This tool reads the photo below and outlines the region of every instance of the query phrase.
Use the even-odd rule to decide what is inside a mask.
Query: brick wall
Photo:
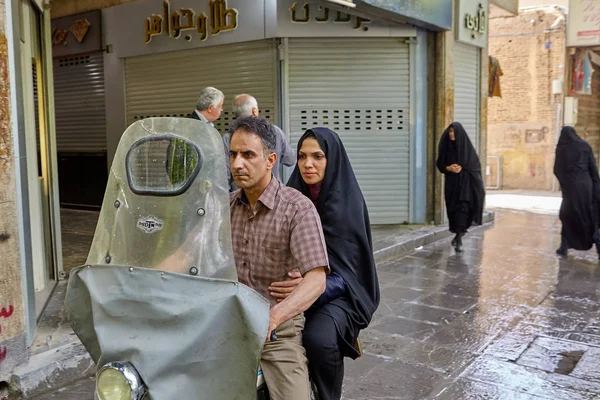
[[[563,78],[565,58],[565,14],[555,6],[535,9],[524,9],[515,17],[502,17],[490,19],[489,40],[489,54],[498,58],[503,72],[501,79],[502,98],[488,98],[488,156],[503,156],[503,179],[502,184],[504,189],[523,189],[550,190],[553,186],[553,168],[557,131],[557,116],[558,106],[562,101],[562,95],[552,95],[552,83],[554,79]]]

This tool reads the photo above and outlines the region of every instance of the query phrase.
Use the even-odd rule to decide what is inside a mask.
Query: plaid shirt
[[[230,194],[232,236],[234,255],[239,281],[255,290],[275,305],[277,300],[269,294],[268,287],[272,282],[290,280],[286,273],[297,267],[303,275],[314,268],[327,267],[328,273],[328,261],[326,247],[319,216],[312,202],[295,189],[287,187],[274,177],[259,198],[252,211],[242,190],[238,190]]]

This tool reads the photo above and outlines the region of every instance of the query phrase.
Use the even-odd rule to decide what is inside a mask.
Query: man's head
[[[272,125],[264,118],[250,116],[236,119],[232,127],[232,134],[230,138],[230,163],[231,171],[235,184],[242,189],[266,188],[271,178],[271,171],[277,157],[275,153],[276,137]]]
[[[223,109],[224,95],[221,91],[213,87],[206,87],[202,90],[196,105],[196,109],[210,122],[213,122],[219,119]]]
[[[253,96],[246,94],[241,94],[236,96],[233,103],[233,113],[235,118],[247,117],[252,116],[257,117],[259,116],[259,112],[257,100]]]

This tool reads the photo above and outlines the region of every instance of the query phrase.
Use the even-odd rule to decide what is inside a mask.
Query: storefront
[[[600,26],[595,18],[589,18],[589,15],[597,15],[600,11],[600,4],[587,4],[577,1],[571,1],[569,5],[567,32],[567,48],[565,89],[564,124],[574,126],[580,136],[586,140],[591,146],[597,161],[600,155],[600,76],[598,72],[600,68]]]
[[[102,23],[100,10],[59,18],[52,20],[52,41],[56,123],[59,182],[61,206],[68,207],[100,209],[107,180],[107,161],[104,68],[104,55],[102,43]],[[94,171],[94,179],[89,179],[89,171]]]
[[[363,4],[365,9],[341,7],[327,1],[309,2],[287,0],[252,3],[241,1],[174,0],[170,1],[147,0],[104,9],[105,41],[111,52],[105,56],[107,91],[107,118],[109,159],[125,126],[143,118],[155,116],[185,116],[192,112],[199,92],[204,86],[214,86],[223,91],[226,97],[224,113],[215,126],[222,133],[228,131],[231,120],[231,101],[238,93],[249,93],[256,97],[263,115],[282,127],[294,145],[305,130],[314,126],[326,126],[338,132],[345,144],[367,201],[373,223],[425,222],[424,200],[426,174],[425,155],[425,123],[426,104],[421,97],[426,96],[427,58],[425,29],[394,21],[390,11],[372,14],[373,5]]]

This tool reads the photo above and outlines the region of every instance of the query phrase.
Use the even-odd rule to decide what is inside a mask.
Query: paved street
[[[360,334],[365,354],[360,360],[347,362],[344,398],[348,400],[405,399],[467,400],[472,399],[569,400],[600,399],[600,270],[595,252],[573,252],[567,260],[558,259],[554,253],[558,243],[559,224],[557,216],[502,210],[497,213],[496,224],[489,228],[473,230],[465,240],[465,253],[457,256],[450,247],[449,239],[425,247],[406,257],[378,266],[383,299],[370,328]],[[41,396],[36,399],[92,399],[93,380],[89,379],[52,394]]]

